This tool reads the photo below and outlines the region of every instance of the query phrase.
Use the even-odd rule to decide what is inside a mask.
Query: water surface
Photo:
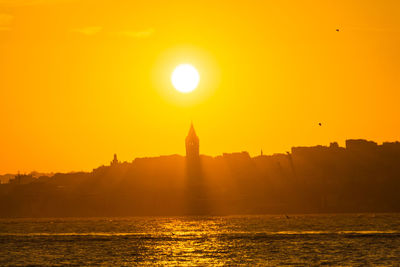
[[[251,265],[318,265],[322,264],[335,265],[400,265],[400,214],[340,214],[338,215],[252,216],[209,217],[166,217],[100,218],[34,219],[0,219],[0,265],[63,265],[67,264],[80,265],[152,265],[156,264],[185,265],[234,265],[238,264]]]

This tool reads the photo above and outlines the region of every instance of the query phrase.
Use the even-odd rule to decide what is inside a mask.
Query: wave
[[[351,235],[356,236],[366,236],[389,235],[400,236],[400,231],[388,230],[384,231],[368,230],[349,230],[347,231],[288,231],[266,232],[192,232],[159,232],[153,233],[139,232],[91,232],[81,233],[77,232],[61,233],[40,232],[36,233],[0,233],[0,237],[9,236],[31,237],[40,236],[84,236],[93,237],[97,236],[112,237],[126,236],[139,237],[177,237],[200,236],[204,237],[207,236],[286,236],[305,235],[309,236],[318,235],[343,235],[347,236]]]

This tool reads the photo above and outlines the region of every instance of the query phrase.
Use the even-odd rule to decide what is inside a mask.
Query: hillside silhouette
[[[186,156],[175,155],[150,158],[138,158],[130,162],[119,162],[116,155],[110,165],[97,168],[91,172],[67,173],[59,173],[37,177],[30,175],[17,175],[7,183],[0,185],[0,217],[55,217],[78,216],[125,216],[148,215],[219,215],[238,214],[360,212],[400,212],[400,142],[378,144],[372,141],[360,140],[346,140],[346,147],[340,147],[336,142],[328,146],[294,147],[286,154],[262,155],[251,158],[247,152],[225,154],[215,157],[199,155],[199,140],[192,125],[186,140]]]

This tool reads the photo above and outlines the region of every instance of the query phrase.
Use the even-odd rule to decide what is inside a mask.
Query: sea
[[[97,218],[15,219],[0,219],[0,266],[24,266],[28,265],[53,266],[75,265],[84,266],[119,266],[130,265],[151,266],[155,265],[196,266],[240,265],[247,266],[310,266],[321,265],[344,266],[400,266],[400,214],[341,214],[319,215],[283,215],[259,216],[157,217]]]

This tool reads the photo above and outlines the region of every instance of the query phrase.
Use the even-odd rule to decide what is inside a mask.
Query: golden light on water
[[[173,72],[171,78],[172,83],[176,90],[183,93],[187,93],[191,92],[196,89],[198,85],[200,80],[200,76],[196,68],[189,64],[182,64],[178,66],[177,66]]]

